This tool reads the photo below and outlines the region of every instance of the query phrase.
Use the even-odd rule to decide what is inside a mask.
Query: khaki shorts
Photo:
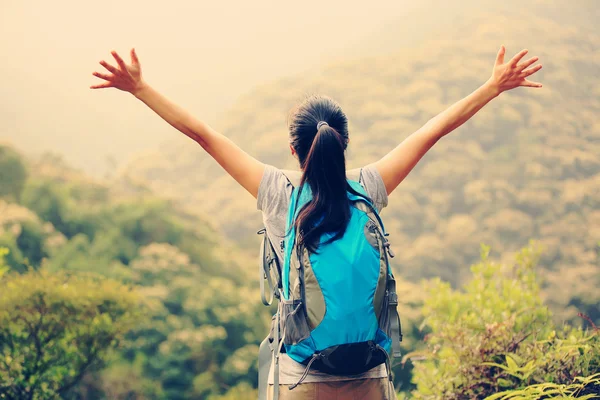
[[[375,378],[361,379],[349,381],[337,381],[310,383],[302,383],[292,390],[288,390],[290,385],[279,385],[279,399],[284,400],[392,400],[397,398],[392,396],[396,396],[393,384],[387,377],[382,378]],[[273,385],[269,385],[267,392],[267,400],[273,400]]]

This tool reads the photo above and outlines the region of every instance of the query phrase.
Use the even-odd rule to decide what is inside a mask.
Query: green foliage
[[[427,337],[428,350],[418,354],[426,357],[425,361],[415,363],[413,379],[417,386],[414,397],[420,399],[447,399],[482,398],[511,389],[526,390],[530,393],[550,386],[539,386],[543,383],[567,385],[591,375],[600,369],[600,334],[565,325],[561,330],[554,327],[549,310],[543,305],[535,271],[535,267],[540,254],[534,243],[519,252],[512,263],[508,264],[494,262],[489,259],[489,247],[482,246],[481,261],[471,267],[473,277],[460,291],[451,289],[450,285],[437,279],[429,284],[427,299],[423,311],[425,318],[423,323],[431,332]],[[531,385],[539,385],[532,388],[524,389]]]
[[[1,247],[0,248],[0,279],[2,278],[4,274],[8,272],[9,270],[8,266],[5,263],[5,255],[9,253],[9,249]]]
[[[48,285],[57,286],[56,280],[68,273],[83,276],[93,272],[119,282],[136,285],[146,308],[147,319],[136,324],[126,335],[122,346],[109,357],[106,352],[100,361],[91,364],[71,387],[60,394],[64,398],[128,398],[138,396],[160,399],[199,398],[222,395],[231,387],[256,387],[256,362],[257,344],[267,332],[268,310],[259,307],[257,289],[249,287],[246,273],[241,267],[248,258],[232,245],[223,242],[210,223],[168,201],[144,192],[143,196],[119,194],[118,188],[103,186],[73,170],[54,156],[46,155],[36,162],[19,205],[0,200],[0,245],[11,250],[6,255],[6,264],[14,271],[26,273],[29,267],[40,268],[49,278]],[[35,368],[35,362],[23,358],[23,368]],[[17,325],[13,324],[8,328],[11,334],[18,334]],[[83,361],[74,360],[72,366],[75,370]],[[60,368],[61,360],[50,360]],[[32,280],[30,290],[40,283]],[[40,332],[47,333],[50,328],[41,327]],[[87,310],[73,310],[73,315]],[[73,320],[65,320],[66,324],[73,325]],[[86,351],[82,344],[78,352]]]
[[[36,213],[41,219],[52,223],[54,227],[64,233],[70,233],[67,225],[67,221],[69,212],[67,195],[61,190],[60,186],[50,183],[52,182],[33,179],[28,181],[23,194],[22,204]]]
[[[17,238],[16,243],[23,255],[26,259],[28,264],[39,266],[43,258],[47,255],[44,242],[46,236],[41,225],[31,221],[24,221],[21,225],[21,231]]]
[[[35,178],[28,180],[23,192],[23,198],[22,203],[37,214],[42,220],[50,222],[54,227],[68,238],[72,237],[79,233],[83,233],[92,238],[98,225],[93,215],[89,215],[82,211],[81,207],[71,196],[71,190],[66,185],[57,183],[47,179]]]
[[[600,322],[600,281],[600,244],[596,244],[595,252],[585,257],[589,260],[586,264],[566,266],[556,271],[547,271],[542,275],[545,279],[547,289],[545,292],[545,301],[550,306],[558,321],[570,319],[570,316],[582,313],[586,315],[599,326]]]
[[[105,233],[98,234],[91,243],[89,237],[82,233],[78,233],[54,251],[53,255],[45,264],[50,271],[59,271],[63,270],[83,272],[90,271],[97,271],[103,275],[126,282],[131,282],[130,271],[121,263],[119,258],[114,256],[122,249],[129,247],[132,253],[137,252],[137,246],[131,245],[127,238],[119,237],[120,240],[115,240],[115,248],[107,249],[106,252],[97,251],[98,247],[97,244],[102,241]]]
[[[138,296],[128,288],[118,283],[95,275],[77,276],[63,273],[51,274],[43,269],[22,274],[8,273],[0,281],[0,352],[2,359],[0,365],[0,399],[53,399],[66,393],[78,383],[89,368],[100,366],[108,351],[119,343],[124,333],[140,319]]]
[[[590,399],[596,399],[600,398],[600,373],[583,378],[577,376],[574,383],[568,384],[543,383],[531,385],[519,390],[511,390],[503,392],[487,397],[486,400],[507,400],[511,399],[534,400],[544,398],[567,398]]]
[[[119,197],[111,194],[108,188],[77,174],[61,163],[49,165],[45,162],[58,162],[47,155],[36,163],[32,175],[25,185],[22,202],[27,208],[14,204],[5,205],[7,217],[0,216],[0,226],[6,218],[8,236],[4,237],[0,228],[0,244],[13,248],[14,260],[9,260],[15,270],[24,271],[24,263],[37,267],[45,256],[49,270],[67,269],[77,271],[94,270],[117,279],[131,281],[126,267],[137,255],[139,247],[154,243],[167,243],[177,246],[190,255],[191,259],[212,274],[227,277],[240,283],[239,262],[243,257],[236,256],[237,260],[225,259],[231,265],[226,268],[221,268],[223,256],[217,250],[231,245],[220,244],[212,226],[196,214],[191,214],[175,206],[172,202],[152,195]],[[26,224],[32,217],[36,225]],[[34,217],[20,216],[29,213]]]
[[[25,272],[27,268],[27,264],[25,259],[22,253],[18,247],[16,238],[7,234],[2,234],[4,235],[0,235],[0,247],[7,249],[4,261],[8,269],[13,270],[17,272]]]
[[[215,233],[212,229],[206,227],[207,223],[196,216],[188,215],[176,208],[173,203],[155,196],[145,196],[131,201],[116,202],[102,210],[99,216],[104,223],[104,235],[111,235],[102,239],[110,242],[96,247],[101,251],[119,252],[116,256],[126,265],[136,256],[138,247],[156,243],[167,243],[178,247],[190,256],[192,262],[199,264],[214,274],[237,278],[235,269],[222,269],[214,256],[215,250],[219,248]]]
[[[246,383],[242,383],[232,388],[224,395],[217,395],[209,396],[207,400],[256,400],[258,397],[258,390]]]
[[[11,269],[20,272],[24,272],[28,266],[38,267],[43,259],[47,254],[46,244],[45,243],[47,235],[46,228],[37,216],[28,209],[14,203],[9,203],[4,200],[0,199],[0,246],[10,249],[6,262]]]
[[[223,394],[225,388],[235,386],[255,388],[257,372],[256,365],[257,345],[266,331],[268,315],[259,305],[256,291],[245,287],[240,287],[230,280],[209,275],[198,266],[192,263],[190,257],[175,247],[165,243],[154,243],[140,249],[140,256],[131,263],[132,277],[147,301],[150,319],[132,330],[127,336],[124,358],[140,365],[143,376],[160,383],[160,390],[147,394],[156,399],[173,399],[204,398]]]
[[[0,143],[0,196],[12,201],[19,201],[27,176],[27,170],[24,162],[21,156],[15,150],[8,146]]]

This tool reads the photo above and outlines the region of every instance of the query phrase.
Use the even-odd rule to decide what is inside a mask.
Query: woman
[[[131,50],[131,64],[127,65],[116,52],[112,52],[118,66],[99,61],[111,74],[93,72],[94,76],[104,79],[104,83],[91,86],[92,89],[113,87],[132,94],[146,104],[171,125],[198,143],[242,186],[257,199],[257,208],[263,212],[263,219],[273,243],[277,243],[284,235],[285,221],[292,185],[305,182],[309,184],[315,199],[299,216],[301,227],[320,215],[325,215],[312,232],[312,241],[323,232],[342,234],[348,219],[345,194],[345,177],[360,181],[379,211],[387,205],[388,197],[429,149],[441,138],[460,126],[491,100],[503,92],[520,86],[540,88],[542,84],[525,79],[540,69],[541,65],[531,67],[538,57],[519,63],[528,51],[524,49],[504,64],[505,47],[501,46],[497,54],[491,77],[471,94],[457,102],[430,120],[381,159],[362,168],[345,171],[345,150],[349,142],[346,116],[336,102],[325,96],[310,96],[292,112],[289,125],[291,154],[298,159],[301,172],[283,171],[254,159],[230,140],[164,97],[142,78],[140,63],[134,49]],[[282,353],[280,363],[280,399],[384,399],[393,397],[393,385],[388,381],[384,363],[358,376],[335,376],[311,371],[292,392],[286,388],[297,382],[306,368]],[[283,256],[281,249],[276,245],[281,264]]]

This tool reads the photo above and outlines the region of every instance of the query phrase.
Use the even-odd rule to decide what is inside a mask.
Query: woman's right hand
[[[112,66],[103,60],[99,63],[113,74],[106,74],[97,72],[93,72],[93,75],[105,80],[106,82],[96,85],[89,86],[91,89],[106,88],[113,87],[123,91],[129,92],[133,94],[142,88],[145,84],[142,78],[141,67],[134,48],[131,48],[131,65],[126,65],[120,56],[113,50],[111,53],[115,59],[119,67],[119,68]]]

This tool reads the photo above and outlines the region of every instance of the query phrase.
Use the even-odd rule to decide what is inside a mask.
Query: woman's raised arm
[[[521,64],[517,64],[528,51],[524,49],[513,57],[509,62],[504,63],[505,47],[501,46],[496,58],[491,77],[485,83],[470,94],[428,121],[425,125],[409,136],[390,152],[378,161],[374,163],[383,180],[389,195],[409,173],[428,150],[441,138],[463,124],[492,99],[504,92],[519,86],[533,87],[537,88],[542,87],[541,83],[529,81],[525,78],[542,68],[542,64],[525,69],[537,61],[539,57],[533,57]]]
[[[256,198],[258,194],[258,188],[265,168],[264,164],[248,154],[227,137],[214,130],[207,124],[195,118],[185,110],[169,100],[144,81],[142,77],[140,64],[134,48],[131,52],[131,65],[127,65],[115,51],[111,52],[117,63],[118,68],[103,61],[99,61],[112,75],[96,72],[92,74],[107,81],[103,83],[91,86],[92,89],[113,87],[130,93],[143,102],[171,125],[198,143],[243,187]]]

